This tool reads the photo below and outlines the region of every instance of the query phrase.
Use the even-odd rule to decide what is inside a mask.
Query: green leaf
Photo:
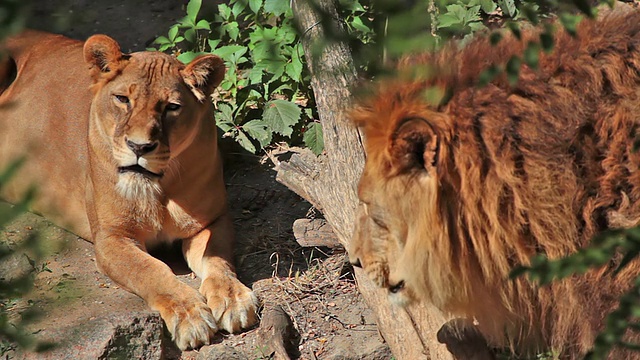
[[[224,29],[232,40],[237,41],[240,32],[238,23],[236,22],[230,22],[224,26]]]
[[[552,33],[546,31],[540,34],[540,42],[542,46],[542,48],[546,53],[550,53],[553,50],[554,46],[554,41]]]
[[[313,122],[308,125],[306,130],[303,136],[303,140],[306,146],[316,155],[321,154],[324,148],[324,143],[322,127],[320,123],[316,122]]]
[[[265,12],[273,14],[273,15],[278,17],[285,13],[286,11],[290,9],[289,2],[290,1],[284,0],[265,0],[264,4],[264,8]]]
[[[196,33],[195,29],[191,28],[192,29],[188,29],[184,32],[184,36],[189,43],[195,44],[197,41]]]
[[[463,22],[463,20],[458,18],[453,14],[447,14],[449,13],[441,15],[438,17],[438,22],[437,29],[444,28],[454,27],[458,26],[458,27],[462,26]]]
[[[249,0],[249,7],[254,14],[258,14],[262,6],[263,2],[263,0]]]
[[[249,73],[248,77],[251,84],[259,84],[263,83],[263,80],[264,70],[266,67],[265,65],[261,65],[255,64],[257,65],[253,66]]]
[[[526,2],[522,7],[522,13],[525,17],[528,20],[534,25],[538,25],[539,21],[538,12],[538,10]]]
[[[0,186],[7,183],[9,179],[11,179],[24,164],[26,159],[25,157],[22,157],[12,162],[5,168],[1,170],[4,170],[0,174]]]
[[[477,22],[473,22],[467,23],[467,26],[474,32],[475,32],[486,29],[486,27],[482,22],[478,21]]]
[[[182,63],[187,64],[200,55],[204,54],[206,53],[202,52],[186,51],[188,52],[184,52],[179,55],[178,55],[177,59],[181,61]]]
[[[495,65],[491,65],[491,66],[485,69],[479,76],[478,80],[478,84],[480,87],[488,85],[493,79],[499,75],[502,71],[499,67]]]
[[[517,9],[515,5],[515,1],[513,0],[497,0],[497,3],[505,15],[511,18],[515,17]]]
[[[153,43],[155,44],[162,45],[171,44],[171,42],[168,38],[163,36],[159,36],[159,37],[155,39]]]
[[[221,16],[223,20],[229,20],[229,19],[231,15],[231,9],[228,5],[224,4],[219,4],[218,7],[218,12],[220,16]]]
[[[465,15],[466,15],[466,8],[458,4],[451,4],[453,5],[449,5],[445,8],[447,9],[447,13],[453,15],[458,18],[458,19],[463,20]]]
[[[177,35],[178,31],[178,27],[174,25],[174,26],[171,27],[168,32],[168,38],[170,42],[173,42]]]
[[[527,46],[524,52],[523,57],[526,64],[533,69],[537,69],[539,64],[539,58],[540,46],[537,42],[530,41]]]
[[[491,33],[490,37],[490,41],[491,45],[495,45],[499,42],[500,42],[502,38],[502,34],[500,32],[496,31],[495,31]]]
[[[286,74],[295,82],[300,82],[303,69],[303,64],[298,54],[298,49],[294,48],[291,59],[290,63],[286,64],[285,69]]]
[[[222,46],[212,51],[212,54],[216,55],[226,61],[229,61],[232,55],[239,54],[236,56],[242,56],[247,52],[247,48],[243,46],[237,45],[228,45],[226,46]]]
[[[270,144],[272,139],[272,133],[268,129],[266,124],[261,120],[252,120],[242,125],[242,129],[250,136],[258,141],[263,148]]]
[[[577,8],[584,14],[591,18],[594,16],[594,13],[590,3],[588,0],[572,0],[572,1]]]
[[[208,39],[208,44],[211,51],[213,51],[221,42],[221,40],[219,39]]]
[[[364,33],[369,33],[373,31],[363,23],[360,17],[354,17],[353,21],[351,22],[351,26],[357,30]]]
[[[232,12],[235,18],[237,19],[240,14],[245,10],[247,3],[246,1],[238,1],[234,3],[232,8]]]
[[[187,16],[191,21],[194,25],[195,24],[197,16],[200,10],[202,2],[201,0],[190,0],[188,4],[187,5]]]
[[[519,57],[514,55],[510,59],[507,63],[506,66],[506,71],[508,80],[511,85],[513,85],[517,82],[519,77],[519,73],[522,61]]]
[[[221,103],[217,103],[216,120],[217,123],[234,124],[234,118],[233,116],[234,108],[230,105],[226,103]],[[227,131],[229,130],[225,130],[225,132]]]
[[[207,21],[203,19],[197,22],[195,29],[200,30],[211,30],[210,27],[210,22]]]
[[[521,31],[519,26],[516,22],[512,21],[508,21],[507,23],[507,27],[510,29],[513,34],[517,39],[521,39]]]
[[[494,12],[497,8],[497,6],[495,2],[491,0],[479,0],[479,3],[481,7],[483,12],[488,14]]]
[[[364,12],[365,10],[363,6],[361,5],[359,1],[351,0],[339,0],[339,5],[340,3],[341,8],[345,9],[351,12]]]
[[[464,23],[467,24],[471,22],[481,21],[480,12],[480,5],[476,5],[466,10],[464,17]]]
[[[235,139],[244,149],[253,154],[255,154],[256,150],[255,146],[254,145],[244,132],[240,131],[238,131],[235,135]]]
[[[293,126],[296,125],[300,118],[301,111],[297,104],[286,100],[270,100],[265,106],[265,109],[262,118],[271,130],[284,136],[290,137],[293,131]]]
[[[577,26],[580,22],[582,20],[582,16],[578,15],[575,15],[567,13],[562,13],[559,17],[561,23],[569,34],[573,36],[576,36],[577,32]]]

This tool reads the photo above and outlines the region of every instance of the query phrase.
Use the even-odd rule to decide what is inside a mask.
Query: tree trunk
[[[339,19],[332,0],[318,0],[313,6],[306,0],[293,0],[294,15],[303,34],[302,40],[312,78],[312,84],[323,130],[326,155],[317,157],[309,151],[294,155],[289,162],[280,164],[276,179],[307,200],[322,212],[343,245],[347,247],[352,234],[356,208],[358,204],[356,189],[365,158],[360,135],[357,129],[351,125],[347,117],[352,95],[351,88],[356,82],[356,74],[349,48],[343,43],[329,42],[322,48],[324,30],[339,31],[341,25],[333,19]],[[450,353],[436,339],[436,333],[445,320],[439,311],[427,305],[420,305],[405,309],[389,304],[386,290],[377,288],[359,268],[355,272],[359,288],[365,300],[376,314],[379,330],[397,359],[451,359]]]

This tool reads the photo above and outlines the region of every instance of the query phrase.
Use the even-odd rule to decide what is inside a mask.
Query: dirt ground
[[[270,162],[261,162],[262,157],[245,152],[227,140],[223,145],[225,153],[225,173],[231,208],[234,215],[238,239],[237,252],[237,266],[240,279],[253,288],[262,302],[280,305],[291,317],[298,334],[294,336],[300,359],[386,359],[391,357],[376,328],[375,319],[358,292],[345,257],[344,248],[303,248],[296,243],[292,231],[292,224],[297,219],[319,216],[308,203],[275,181],[275,173]],[[168,28],[184,15],[185,1],[165,0],[132,1],[116,0],[101,2],[86,0],[33,0],[29,27],[60,33],[79,39],[84,39],[93,33],[104,33],[118,40],[124,51],[143,51],[159,35],[165,34]],[[263,353],[255,335],[256,329],[241,334],[223,336],[216,346],[194,351],[172,354],[173,358],[190,359],[203,358],[234,359],[239,358],[256,359],[271,358]],[[24,217],[2,233],[6,239],[25,229],[32,229],[33,217]],[[107,279],[96,273],[94,282],[110,287]],[[88,258],[94,256],[88,246],[85,251]],[[47,223],[54,233],[62,231]]]

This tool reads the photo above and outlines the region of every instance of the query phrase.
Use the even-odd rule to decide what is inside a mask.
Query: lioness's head
[[[122,192],[126,192],[127,184],[138,182],[152,183],[158,181],[168,169],[170,161],[180,155],[193,141],[201,130],[202,121],[212,121],[210,95],[223,78],[225,70],[223,61],[215,55],[202,55],[186,66],[172,56],[158,52],[141,52],[123,55],[116,41],[104,35],[96,35],[89,38],[84,45],[84,58],[91,68],[93,83],[92,89],[94,96],[91,108],[91,120],[92,134],[99,136],[102,150],[111,153],[115,171],[119,174],[118,186]]]
[[[451,253],[447,255],[447,259],[442,258],[443,253],[451,252],[447,232],[447,227],[442,218],[443,191],[439,180],[447,150],[441,145],[449,136],[445,129],[448,119],[446,115],[430,110],[418,102],[388,97],[359,108],[351,114],[354,121],[364,132],[367,157],[364,170],[358,186],[358,195],[361,202],[356,220],[354,237],[350,243],[349,254],[351,263],[362,267],[378,286],[387,288],[391,298],[395,303],[405,304],[416,298],[429,299],[436,304],[442,303],[448,294],[434,293],[433,289],[455,287],[455,279],[450,273],[441,271],[442,267],[433,265],[450,260]],[[448,287],[436,286],[445,281]]]

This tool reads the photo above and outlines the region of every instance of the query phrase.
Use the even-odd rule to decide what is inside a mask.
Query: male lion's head
[[[397,303],[404,304],[416,298],[430,299],[436,304],[444,303],[449,294],[434,293],[433,289],[455,289],[457,279],[449,272],[442,272],[443,267],[434,265],[450,259],[443,259],[440,252],[425,251],[425,249],[441,249],[446,253],[449,246],[447,225],[443,223],[442,211],[447,202],[441,200],[448,189],[443,189],[439,179],[446,168],[447,147],[442,145],[450,140],[449,120],[446,115],[431,110],[419,101],[419,97],[409,87],[397,91],[401,95],[381,97],[356,109],[351,115],[355,123],[360,126],[365,135],[366,164],[358,186],[360,202],[354,235],[349,248],[350,259],[353,264],[362,266],[376,284],[389,290],[390,298]],[[438,286],[444,282],[448,286]]]
[[[91,131],[90,141],[101,143],[93,151],[110,153],[114,167],[113,171],[118,173],[118,190],[126,196],[137,183],[156,184],[169,169],[170,161],[176,158],[191,145],[198,136],[203,136],[202,121],[211,121],[211,104],[209,96],[223,78],[225,70],[223,62],[219,57],[212,55],[199,56],[186,66],[172,56],[158,52],[122,53],[117,42],[105,35],[96,35],[89,38],[84,45],[84,59],[91,67],[94,97],[91,108]],[[137,186],[138,189],[150,189],[150,186]]]

